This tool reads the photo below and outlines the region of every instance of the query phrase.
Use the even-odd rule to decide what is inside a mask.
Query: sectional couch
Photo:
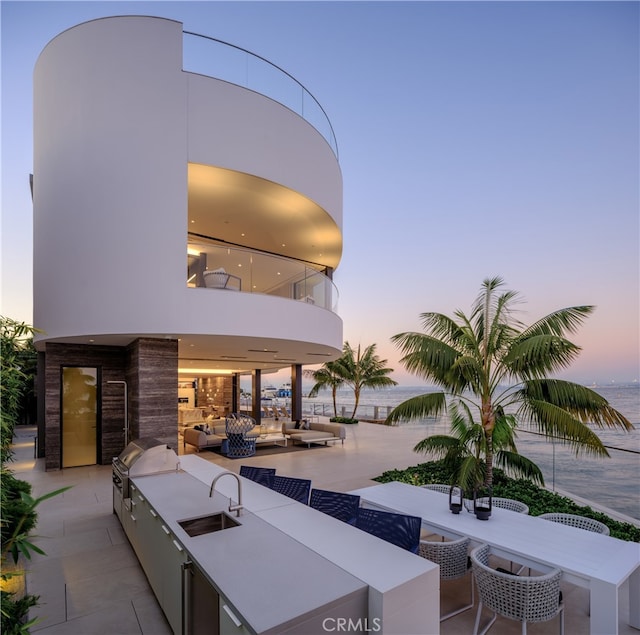
[[[219,447],[226,438],[226,429],[224,420],[219,420],[219,422],[214,424],[209,424],[210,433],[194,428],[185,428],[183,436],[183,446],[185,449],[187,444],[194,446],[198,452],[202,449],[213,447]]]
[[[340,440],[343,445],[346,437],[346,430],[343,425],[331,423],[308,423],[308,428],[296,427],[296,422],[288,421],[282,423],[282,433],[293,443],[306,443],[308,447],[313,443],[332,442]],[[226,439],[226,429],[224,419],[209,424],[209,432],[190,428],[184,429],[183,442],[183,448],[188,444],[196,448],[198,452],[202,449],[221,446]],[[255,436],[260,435],[260,429],[257,425],[255,429]],[[302,421],[299,425],[305,425]]]
[[[313,443],[317,443],[324,442],[326,446],[329,441],[336,441],[340,440],[343,445],[346,437],[346,429],[343,425],[336,423],[323,423],[309,422],[304,420],[299,423],[297,428],[295,421],[282,422],[282,433],[286,436],[293,442],[306,443],[308,447]]]

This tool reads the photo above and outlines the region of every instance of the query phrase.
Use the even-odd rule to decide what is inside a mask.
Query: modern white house
[[[91,20],[59,34],[42,51],[34,71],[34,160],[32,184],[34,215],[34,322],[39,360],[39,456],[45,456],[47,469],[110,462],[131,439],[151,436],[177,448],[179,385],[193,387],[197,401],[222,415],[239,409],[239,375],[252,373],[253,413],[258,421],[262,374],[291,367],[292,417],[301,417],[301,366],[333,360],[341,354],[343,333],[332,276],[342,255],[342,177],[332,128],[322,107],[295,78],[262,58],[217,40],[183,31],[182,23],[158,17],[128,16]]]

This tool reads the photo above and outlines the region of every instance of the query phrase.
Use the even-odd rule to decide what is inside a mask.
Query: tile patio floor
[[[14,447],[15,459],[10,466],[18,477],[32,483],[35,497],[70,484],[74,487],[62,495],[44,502],[39,509],[38,543],[48,555],[34,557],[28,568],[27,582],[29,592],[40,596],[40,606],[33,612],[41,619],[31,632],[44,635],[163,635],[171,632],[131,548],[112,509],[111,466],[91,466],[44,472],[43,459],[34,459],[34,427],[17,427]],[[417,426],[392,428],[374,424],[362,423],[348,427],[345,444],[283,454],[258,455],[246,460],[232,460],[203,450],[200,455],[232,471],[238,471],[240,463],[276,467],[280,474],[311,479],[314,487],[344,491],[375,484],[370,480],[387,469],[408,467],[424,460],[411,450],[416,442],[425,436],[425,428]],[[565,631],[567,635],[583,635],[588,633],[588,593],[583,589],[563,583],[565,606]],[[469,592],[469,580],[442,583],[442,610],[447,611],[465,602]],[[440,632],[444,635],[472,633],[475,614],[474,608],[443,623]],[[495,635],[520,634],[520,624],[500,618],[489,632]],[[536,635],[559,632],[557,619],[546,623],[529,625],[529,634]],[[621,599],[620,616],[620,635],[638,635],[638,631],[626,625],[628,606]],[[432,635],[427,632],[408,635]]]

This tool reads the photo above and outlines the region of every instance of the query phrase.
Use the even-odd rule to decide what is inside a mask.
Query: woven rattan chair
[[[522,623],[522,634],[526,635],[528,622],[545,622],[560,614],[560,635],[564,634],[564,607],[560,595],[560,580],[562,573],[558,568],[540,576],[520,576],[494,570],[489,565],[490,546],[482,545],[472,550],[470,556],[473,574],[478,588],[479,603],[473,633],[477,635],[483,606],[495,613],[480,635],[484,635],[494,623],[499,615]]]
[[[311,480],[274,475],[273,480],[272,489],[280,493],[306,505],[308,505],[311,486]]]
[[[539,517],[547,520],[575,527],[581,529],[605,535],[609,535],[610,533],[609,528],[604,524],[594,519],[581,516],[563,513],[546,513],[539,516]]]
[[[461,578],[470,573],[470,562],[468,554],[468,549],[470,541],[469,537],[462,537],[458,539],[445,542],[440,542],[421,540],[419,547],[419,555],[439,565],[441,580],[452,580]],[[474,588],[473,579],[470,574],[471,598],[471,603],[446,614],[440,618],[441,622],[470,609],[474,606]]]
[[[309,506],[313,508],[349,524],[355,525],[360,503],[360,497],[355,495],[339,492],[335,492],[326,490],[312,489]]]
[[[227,458],[244,458],[252,456],[256,453],[256,436],[249,434],[255,425],[255,420],[251,417],[247,415],[234,413],[226,417],[225,422],[226,435],[228,441]]]
[[[492,506],[499,508],[501,508],[520,513],[527,514],[529,513],[529,507],[522,502],[516,500],[504,498],[492,498]]]
[[[251,480],[272,489],[273,482],[273,478],[276,472],[276,468],[267,468],[242,465],[239,470],[240,475]]]
[[[355,526],[364,531],[411,552],[417,554],[420,541],[420,533],[422,521],[420,517],[360,507],[358,513]]]
[[[420,486],[423,488],[443,493],[448,495],[450,491],[451,487],[450,485],[442,484],[427,484]]]

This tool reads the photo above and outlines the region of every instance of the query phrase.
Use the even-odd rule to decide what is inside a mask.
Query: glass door
[[[62,468],[87,465],[93,465],[97,463],[97,444],[98,400],[97,390],[98,382],[98,369],[83,367],[62,367],[62,419],[61,423],[62,431]]]

